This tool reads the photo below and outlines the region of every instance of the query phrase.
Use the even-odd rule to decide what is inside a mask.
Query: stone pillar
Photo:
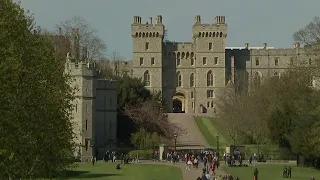
[[[167,146],[164,144],[160,144],[159,147],[159,159],[160,161],[164,160],[166,160],[162,158],[164,153],[165,155],[167,151]]]

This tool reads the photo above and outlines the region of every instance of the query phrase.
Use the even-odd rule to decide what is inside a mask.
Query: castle
[[[154,24],[151,17],[147,23],[142,23],[142,18],[138,16],[134,16],[131,26],[131,34],[133,42],[133,57],[132,62],[125,62],[126,66],[132,66],[132,75],[142,79],[150,90],[161,91],[163,95],[164,108],[167,112],[206,113],[216,113],[216,96],[223,96],[226,91],[231,88],[238,93],[246,93],[256,86],[259,86],[264,79],[268,77],[275,76],[280,77],[283,72],[291,66],[297,63],[305,63],[311,67],[317,54],[308,52],[297,43],[292,48],[280,49],[276,49],[268,46],[264,42],[263,47],[251,48],[247,42],[243,48],[230,48],[226,47],[226,39],[228,34],[226,20],[225,16],[216,16],[214,23],[202,23],[201,18],[198,14],[194,20],[194,24],[192,28],[192,41],[188,42],[164,42],[165,28],[163,21],[162,16],[158,15]]]
[[[103,157],[106,149],[114,148],[116,144],[117,134],[116,130],[117,128],[117,82],[112,80],[99,79],[99,73],[96,69],[94,63],[87,58],[87,54],[85,49],[80,53],[79,33],[78,30],[75,30],[71,42],[71,49],[72,53],[68,53],[65,64],[65,73],[69,75],[72,79],[71,86],[76,89],[74,102],[71,103],[75,106],[72,112],[72,117],[74,125],[75,138],[74,140],[78,146],[75,152],[75,156],[82,161],[88,161],[94,156],[99,158]]]

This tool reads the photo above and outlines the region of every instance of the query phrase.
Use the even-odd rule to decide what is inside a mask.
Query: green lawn
[[[248,180],[253,179],[253,174],[254,168],[258,168],[259,173],[258,180],[282,180],[286,179],[282,177],[282,174],[284,165],[274,164],[267,164],[263,165],[261,164],[262,165],[258,165],[251,167],[235,167],[231,168],[225,167],[224,169],[226,172],[231,174],[234,178],[239,177],[240,180]],[[306,180],[310,179],[311,175],[315,177],[315,179],[320,179],[320,171],[308,168],[304,168],[292,166],[292,178],[290,179],[297,180]]]
[[[79,163],[79,167],[73,172],[69,173],[69,179],[75,180],[77,179],[86,180],[145,180],[182,180],[182,176],[181,169],[177,167],[173,167],[164,165],[159,165],[137,164],[130,164],[123,168],[119,170],[115,170],[116,164],[114,163],[102,163],[98,162],[94,167],[91,163]]]
[[[219,133],[219,143],[220,147],[224,147],[230,144],[231,141],[226,130],[227,128],[223,126],[223,123],[218,121],[218,119],[213,117],[194,117],[196,123],[209,145],[213,147],[216,147],[217,143],[216,135],[218,131]]]

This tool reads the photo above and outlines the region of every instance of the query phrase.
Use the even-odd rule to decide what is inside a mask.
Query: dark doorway
[[[182,102],[181,101],[177,99],[173,99],[173,113],[184,113],[182,110]]]

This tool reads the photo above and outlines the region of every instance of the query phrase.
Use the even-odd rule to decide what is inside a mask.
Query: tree
[[[124,74],[120,74],[120,72],[123,73],[123,71],[122,67],[120,63],[120,61],[124,60],[123,59],[117,51],[113,51],[110,56],[110,58],[109,58],[111,62],[110,62],[114,72],[115,77],[116,76],[121,76]]]
[[[70,119],[70,113],[72,109],[71,101],[73,98],[72,90],[68,83],[68,77],[63,75],[64,70],[60,65],[59,57],[55,52],[51,42],[44,36],[40,34],[40,30],[36,26],[32,16],[28,16],[29,12],[25,12],[19,5],[11,0],[2,0],[0,3],[0,42],[1,46],[0,51],[0,104],[1,102],[0,111],[1,115],[0,128],[0,177],[12,179],[41,177],[46,178],[52,178],[53,174],[59,173],[71,167],[72,165],[74,144],[73,141],[73,128]]]
[[[159,145],[160,141],[160,136],[155,132],[148,132],[142,128],[141,128],[136,132],[131,134],[131,142],[136,148],[141,149],[148,149],[153,148]]]
[[[91,26],[85,19],[81,17],[76,16],[66,21],[61,21],[59,25],[58,23],[55,28],[55,32],[63,35],[69,37],[71,37],[73,29],[79,29],[80,33],[80,46],[82,47],[86,47],[88,51],[89,55],[89,59],[99,60],[104,58],[106,54],[106,45],[104,41],[100,39],[98,35],[97,34],[97,30],[91,27]]]
[[[144,102],[133,105],[126,105],[124,108],[124,113],[134,121],[137,126],[151,133],[155,132],[161,137],[164,142],[170,142],[172,141],[172,137],[174,137],[174,134],[181,135],[185,132],[180,128],[178,124],[173,123],[168,120],[168,116],[162,111],[162,107],[161,103],[158,102],[160,101],[153,100],[149,100]]]

